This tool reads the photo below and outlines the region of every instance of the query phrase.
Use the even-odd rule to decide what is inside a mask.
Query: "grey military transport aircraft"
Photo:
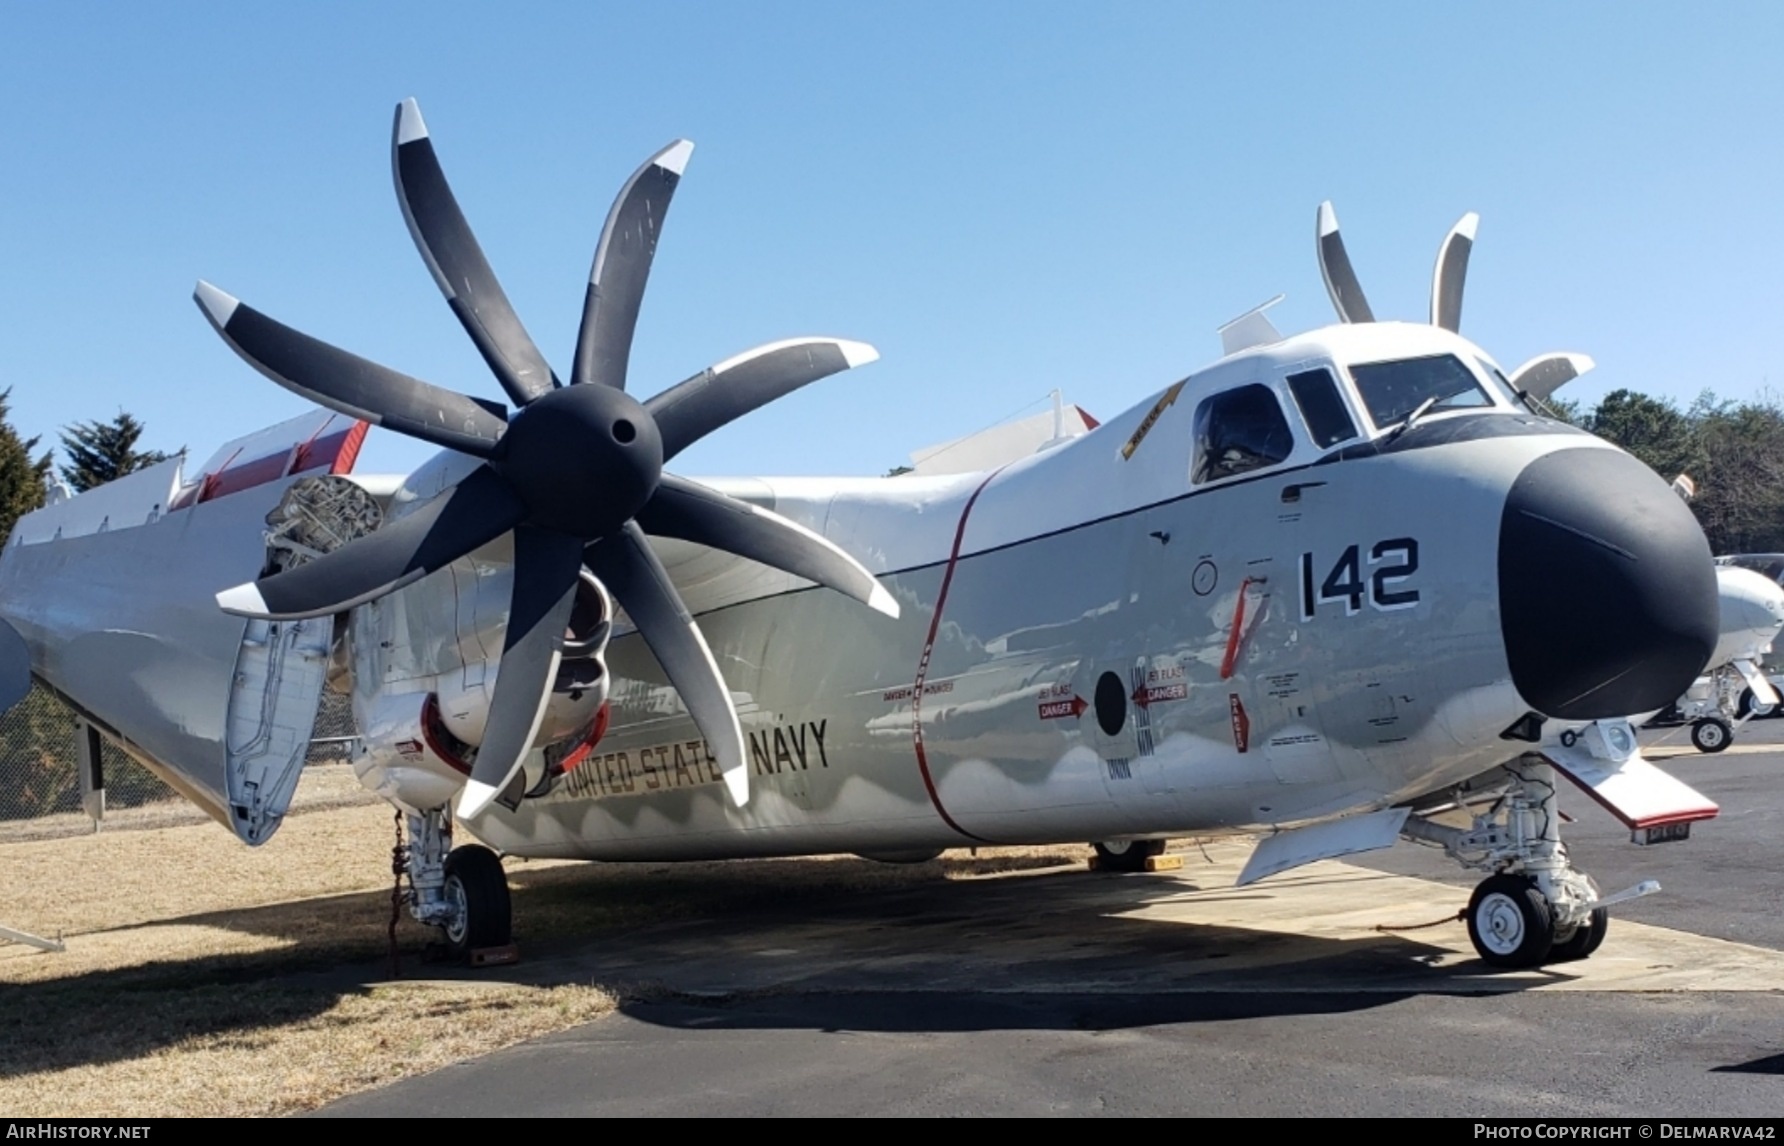
[[[1476,217],[1466,215],[1440,246],[1427,323],[1376,321],[1327,204],[1317,214],[1317,255],[1339,324],[1284,338],[1259,308],[1222,328],[1223,357],[1088,433],[985,473],[885,478],[688,480],[663,468],[691,443],[798,387],[877,357],[868,345],[822,337],[773,343],[724,361],[640,402],[627,391],[629,346],[657,239],[692,146],[673,142],[625,181],[599,239],[567,385],[554,373],[510,306],[452,195],[415,102],[397,107],[392,148],[397,197],[422,258],[511,404],[441,389],[310,338],[201,281],[198,307],[243,360],[323,409],[227,446],[194,474],[178,458],[28,515],[0,557],[6,701],[33,677],[75,706],[91,745],[111,740],[253,845],[275,832],[294,791],[323,689],[352,695],[358,778],[408,816],[410,911],[462,953],[509,942],[511,913],[499,854],[651,861],[847,852],[897,862],[960,846],[1093,841],[1105,868],[1138,868],[1173,835],[1259,835],[1242,883],[1323,858],[1421,840],[1485,874],[1466,911],[1471,940],[1488,964],[1518,968],[1586,957],[1605,939],[1608,908],[1653,886],[1606,896],[1568,861],[1556,799],[1563,778],[1591,793],[1646,842],[1680,837],[1717,806],[1643,760],[1626,716],[1668,705],[1693,682],[1718,640],[1718,587],[1705,537],[1669,485],[1617,447],[1545,415],[1540,400],[1591,360],[1550,354],[1507,374],[1457,330]],[[368,424],[440,447],[415,473],[384,478],[351,472]],[[452,845],[459,824],[489,845]]]

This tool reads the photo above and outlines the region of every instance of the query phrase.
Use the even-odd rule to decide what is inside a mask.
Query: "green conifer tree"
[[[48,451],[35,459],[32,455],[38,444],[39,438],[22,439],[9,422],[9,402],[11,390],[0,391],[0,546],[8,539],[18,518],[43,505],[52,459]]]
[[[130,473],[165,460],[169,456],[158,451],[138,451],[135,447],[145,427],[130,414],[121,411],[112,422],[91,421],[70,426],[61,434],[62,448],[70,461],[59,468],[62,477],[77,494]]]

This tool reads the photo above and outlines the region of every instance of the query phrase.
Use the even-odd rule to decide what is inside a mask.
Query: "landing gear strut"
[[[499,857],[480,844],[452,848],[452,827],[443,808],[418,816],[407,816],[411,843],[408,850],[409,910],[418,923],[441,928],[449,952],[456,958],[465,958],[478,949],[504,947],[512,942],[511,904],[506,878]]]
[[[1484,813],[1474,815],[1470,829],[1451,827],[1414,816],[1401,829],[1408,837],[1443,846],[1449,855],[1466,867],[1493,872],[1476,887],[1465,914],[1470,939],[1482,959],[1493,966],[1517,969],[1586,958],[1603,942],[1608,926],[1608,907],[1659,888],[1649,882],[1606,900],[1591,879],[1572,867],[1559,836],[1560,822],[1554,769],[1540,757],[1526,756],[1506,768],[1512,784]]]

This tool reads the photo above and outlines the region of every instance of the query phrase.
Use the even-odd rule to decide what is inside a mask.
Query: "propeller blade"
[[[521,323],[489,265],[446,180],[416,101],[410,98],[398,105],[393,126],[392,164],[399,204],[417,248],[450,306],[503,387],[517,405],[524,406],[559,385],[550,368]]]
[[[1430,306],[1430,323],[1453,332],[1459,331],[1459,327],[1467,267],[1479,221],[1478,213],[1468,212],[1453,226],[1440,247],[1434,270]]]
[[[1332,205],[1329,201],[1320,204],[1317,221],[1318,233],[1317,247],[1322,275],[1329,295],[1341,321],[1348,323],[1374,322],[1374,317],[1347,254]]]
[[[720,768],[733,802],[740,807],[747,803],[749,794],[743,738],[738,716],[728,688],[707,643],[637,523],[627,522],[623,530],[586,549],[583,559],[632,620],[683,701]]]
[[[1557,353],[1535,357],[1516,369],[1509,380],[1514,392],[1527,394],[1540,400],[1545,399],[1561,386],[1595,368],[1594,360],[1587,355],[1575,353]]]
[[[516,526],[524,518],[524,507],[502,478],[486,466],[480,466],[458,484],[406,516],[321,557],[272,576],[217,593],[217,602],[224,612],[258,619],[291,620],[331,615],[395,591],[487,543]]]
[[[638,514],[635,521],[648,534],[675,538],[720,549],[793,574],[840,592],[896,619],[900,606],[865,567],[825,537],[784,517],[690,480],[665,473],[650,502]]]
[[[624,390],[630,350],[640,305],[664,218],[694,144],[680,139],[656,154],[635,172],[621,190],[609,212],[595,254],[587,290],[572,375],[572,384],[597,383]]]
[[[479,814],[507,788],[532,747],[551,696],[551,685],[558,669],[582,563],[584,542],[580,539],[522,524],[515,531],[514,577],[506,635],[484,735],[458,807],[458,815],[466,820]]]
[[[288,390],[328,408],[443,447],[480,457],[489,457],[506,429],[506,412],[497,404],[487,403],[426,383],[329,345],[285,326],[201,279],[194,292],[195,301],[226,343],[259,372]]]
[[[801,338],[770,343],[741,353],[685,380],[643,403],[657,422],[663,440],[665,461],[712,431],[765,404],[823,377],[878,360],[878,350],[865,343],[823,338]]]

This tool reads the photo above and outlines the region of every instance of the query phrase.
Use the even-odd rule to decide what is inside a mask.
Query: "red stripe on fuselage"
[[[964,506],[938,593],[937,601],[915,678],[912,696],[913,741],[916,758],[927,792],[936,811],[948,826],[967,838],[984,843],[992,842],[967,830],[954,820],[942,803],[927,761],[921,718],[921,703],[930,660],[962,545],[969,516],[979,496],[1004,467],[998,467],[975,490]]]

